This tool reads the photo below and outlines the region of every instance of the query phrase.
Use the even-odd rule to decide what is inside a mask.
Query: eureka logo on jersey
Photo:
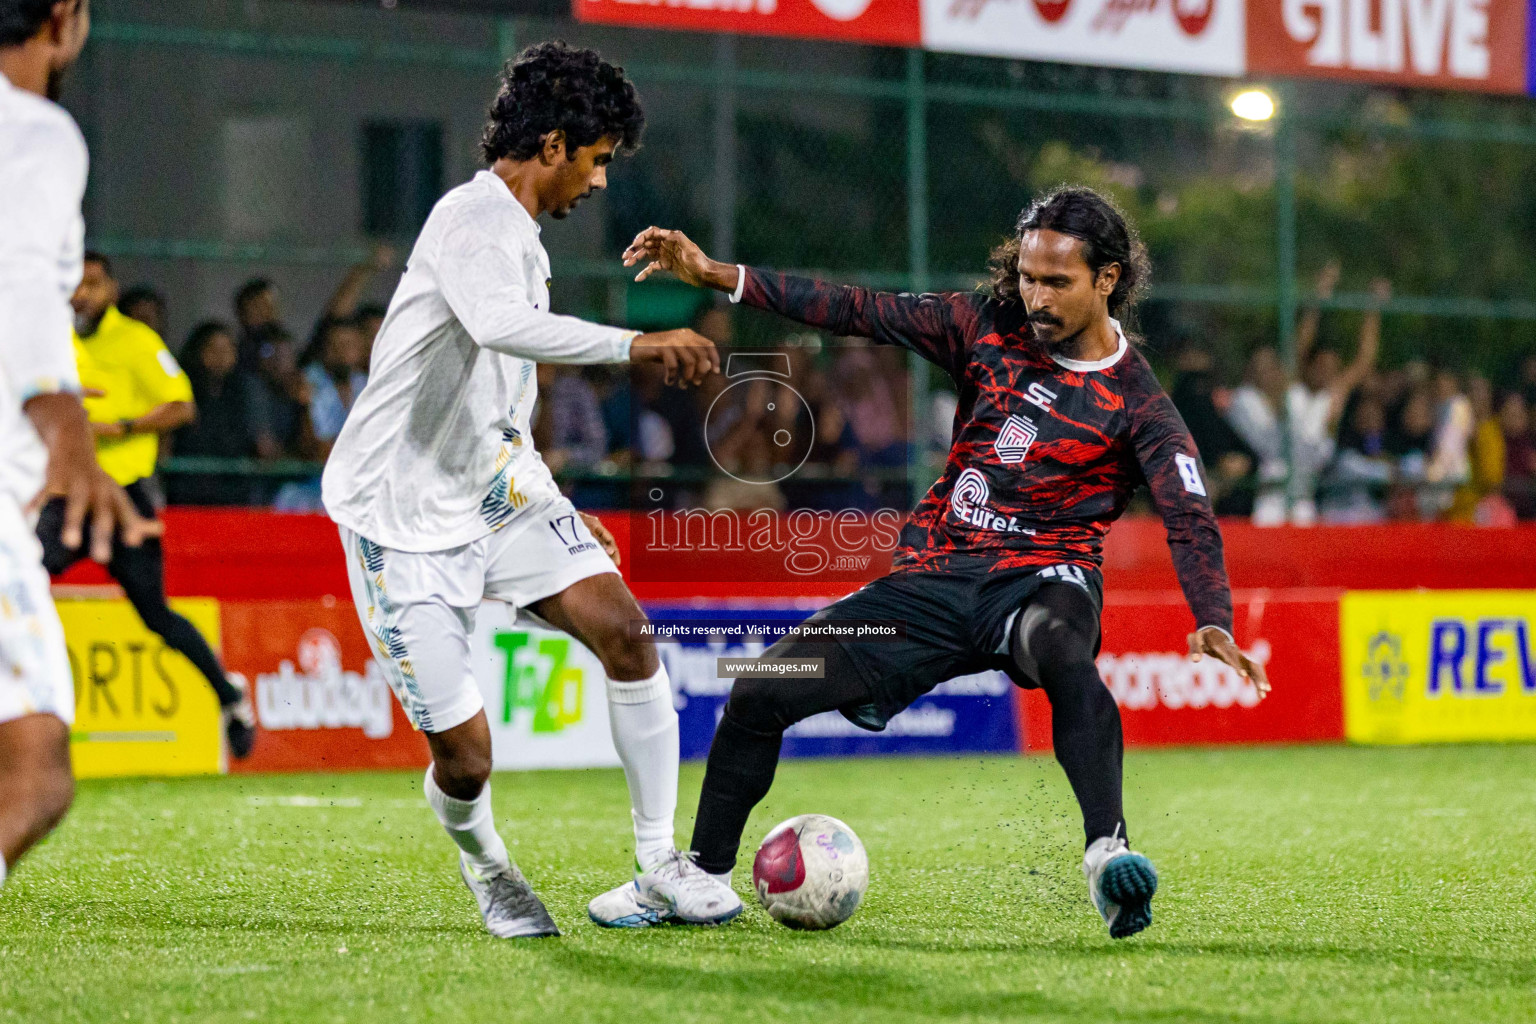
[[[1025,458],[1030,447],[1038,435],[1038,428],[1030,418],[1017,415],[1010,415],[998,434],[994,444],[994,450],[1001,462],[1011,464],[1020,462]]]
[[[974,468],[967,468],[960,475],[950,497],[951,512],[962,522],[976,528],[1012,533],[1035,534],[1035,529],[1020,526],[1016,516],[1002,516],[987,506],[990,495],[990,488],[985,476]]]

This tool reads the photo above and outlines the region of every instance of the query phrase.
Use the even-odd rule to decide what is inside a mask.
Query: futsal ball
[[[827,815],[809,814],[791,818],[771,830],[757,851],[753,865],[753,883],[762,904],[773,918],[788,927],[803,930],[822,930],[834,927],[853,916],[868,886],[868,858],[863,844],[846,824]]]

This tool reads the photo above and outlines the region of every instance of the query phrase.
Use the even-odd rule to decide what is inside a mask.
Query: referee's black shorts
[[[1084,624],[1085,632],[1094,637],[1095,657],[1099,648],[1102,577],[1098,571],[1070,565],[984,572],[898,571],[874,581],[813,615],[808,623],[874,621],[903,625],[904,636],[889,640],[782,640],[765,653],[764,659],[825,656],[826,673],[856,671],[872,696],[872,704],[839,709],[854,723],[877,732],[895,715],[940,683],[956,677],[991,669],[1003,671],[1017,684],[1030,689],[1040,686],[1029,667],[1009,658],[1006,631],[1042,587],[1050,583],[1081,587],[1092,601],[1093,622]]]
[[[89,556],[92,524],[88,516],[82,531],[82,545],[72,550],[63,544],[62,535],[66,499],[54,498],[45,505],[39,517],[37,534],[44,550],[44,566],[50,574],[57,575]],[[157,518],[162,505],[156,480],[150,476],[129,483],[124,489],[139,514],[146,519]],[[159,538],[147,538],[138,549],[128,549],[117,535],[113,538],[112,569],[120,566],[128,554],[158,559],[162,555]],[[142,557],[135,557],[128,560],[135,563],[142,561]]]

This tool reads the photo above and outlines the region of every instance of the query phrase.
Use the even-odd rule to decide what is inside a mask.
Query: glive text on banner
[[[1532,17],[1527,0],[573,0],[574,15],[581,21],[646,27],[776,35],[925,48],[937,51],[1224,76],[1263,75],[1341,79],[1391,85],[1504,93],[1536,92],[1536,68],[1530,67]]]

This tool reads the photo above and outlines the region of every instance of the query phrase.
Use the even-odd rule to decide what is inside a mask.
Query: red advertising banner
[[[1397,85],[1523,94],[1526,88],[1526,0],[1248,0],[1247,59],[1249,74],[1274,74],[1356,80]]]
[[[1107,65],[1234,76],[1242,74],[1244,63],[1244,0],[975,0],[922,0],[924,47],[934,50],[1097,65]]]
[[[921,18],[919,0],[664,0],[573,0],[573,14],[578,21],[664,29],[697,30],[730,33],[774,35],[913,47],[921,45]]]
[[[256,746],[248,759],[230,762],[231,772],[310,771],[373,768],[424,767],[430,759],[424,738],[409,724],[380,672],[349,599],[221,603],[223,645],[228,669],[244,674],[250,684],[260,726]]]
[[[1274,688],[1264,701],[1230,669],[1208,657],[1197,664],[1188,659],[1186,637],[1193,623],[1180,595],[1110,595],[1103,614],[1104,646],[1097,665],[1119,704],[1127,746],[1338,741],[1344,737],[1339,658],[1339,596],[1335,591],[1249,592],[1239,592],[1235,621],[1236,640],[1248,655],[1265,666]],[[1020,719],[1026,751],[1051,750],[1050,704],[1041,690],[1019,690]]]

